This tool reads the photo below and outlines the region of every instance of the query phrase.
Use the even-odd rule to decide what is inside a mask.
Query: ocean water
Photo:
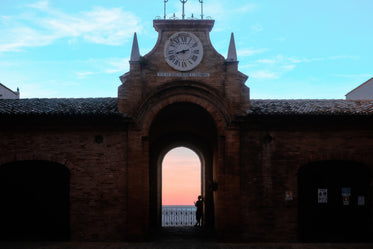
[[[162,208],[162,226],[165,227],[190,226],[194,226],[196,222],[196,207],[192,205],[163,205]]]

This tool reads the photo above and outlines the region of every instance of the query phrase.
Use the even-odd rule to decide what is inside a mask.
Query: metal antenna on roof
[[[168,1],[169,0],[164,0],[164,19],[166,19],[166,4]]]
[[[199,0],[199,1],[201,4],[201,18],[203,21],[203,0]]]
[[[180,1],[182,4],[182,19],[186,19],[185,18],[184,6],[187,1],[188,0],[180,0]]]

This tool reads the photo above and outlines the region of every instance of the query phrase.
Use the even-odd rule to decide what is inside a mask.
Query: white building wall
[[[18,99],[20,98],[20,94],[18,88],[16,92],[13,91],[8,88],[2,84],[0,82],[0,99]]]
[[[364,83],[347,94],[346,95],[346,99],[349,100],[372,100],[373,98],[373,78],[371,78],[371,79]]]

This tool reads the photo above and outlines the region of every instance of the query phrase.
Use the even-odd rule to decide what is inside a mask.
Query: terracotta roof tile
[[[117,98],[70,98],[40,99],[34,98],[36,99],[0,99],[0,115],[25,116],[37,115],[46,116],[64,115],[71,116],[87,116],[91,115],[106,116],[124,116],[119,111],[117,107]]]
[[[33,115],[44,116],[53,116],[57,115],[74,116],[112,116],[125,117],[128,115],[120,113],[117,107],[117,98],[69,98],[39,99],[0,99],[0,115],[21,116],[29,116]],[[309,100],[305,99],[295,100],[280,100],[268,99],[264,100],[254,99],[251,102],[250,108],[247,112],[247,115],[373,115],[373,101],[361,100]]]
[[[318,100],[314,99],[286,100],[277,100],[267,99],[265,100],[251,100],[250,108],[247,112],[248,115],[276,115],[274,114],[283,115],[373,115],[373,101],[361,100],[360,101],[354,100]]]

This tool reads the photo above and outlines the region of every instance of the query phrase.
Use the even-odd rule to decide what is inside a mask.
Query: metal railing
[[[162,206],[162,226],[165,227],[189,226],[193,226],[196,222],[196,207],[194,206]]]

